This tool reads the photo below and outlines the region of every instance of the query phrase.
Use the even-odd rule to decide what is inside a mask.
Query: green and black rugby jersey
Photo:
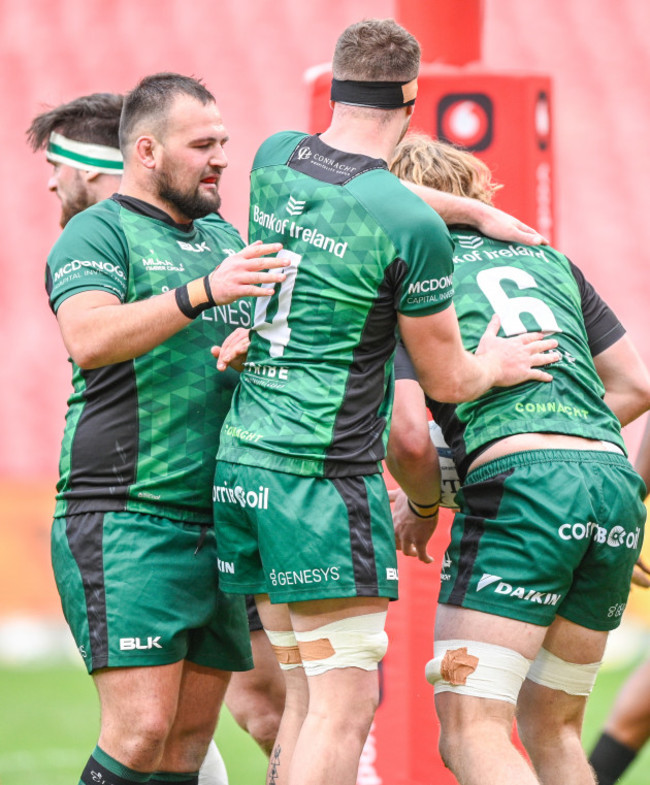
[[[580,270],[559,252],[547,246],[531,247],[509,244],[491,239],[474,230],[451,227],[451,234],[455,242],[454,269],[455,304],[465,348],[474,352],[491,317],[496,313],[501,319],[501,335],[515,335],[530,331],[544,331],[558,339],[561,360],[546,368],[553,376],[553,382],[529,382],[508,388],[493,388],[475,401],[456,405],[442,404],[427,398],[427,404],[453,452],[455,462],[462,479],[475,457],[493,441],[518,433],[560,433],[611,442],[626,452],[619,421],[603,401],[604,387],[596,371],[592,358],[618,341],[626,333],[616,316],[586,280]],[[400,344],[395,364],[396,378],[417,378],[404,348]]]
[[[370,474],[380,471],[392,401],[392,368],[398,312],[414,317],[429,315],[447,308],[452,298],[452,242],[441,217],[404,187],[388,170],[384,161],[332,149],[315,136],[286,131],[269,138],[258,151],[252,170],[249,239],[283,243],[287,277],[270,298],[257,301],[248,359],[222,433],[219,459],[309,476],[336,476]]]
[[[209,350],[237,326],[251,327],[251,303],[245,300],[205,311],[188,326],[151,351],[136,359],[91,370],[82,370],[73,363],[73,391],[69,399],[61,456],[56,511],[57,517],[81,512],[126,510],[153,514],[191,522],[212,522],[211,490],[219,433],[239,374],[218,372]],[[236,230],[219,216],[212,215],[186,226],[175,224],[165,213],[141,201],[117,195],[82,212],[69,222],[49,255],[46,274],[46,288],[55,313],[65,299],[82,291],[99,290],[109,292],[125,303],[140,301],[210,273],[225,257],[240,250],[244,243]]]

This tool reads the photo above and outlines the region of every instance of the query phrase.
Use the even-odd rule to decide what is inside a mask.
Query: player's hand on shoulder
[[[282,244],[278,243],[265,244],[258,241],[246,247],[236,254],[226,258],[209,276],[212,294],[216,305],[223,305],[243,297],[253,296],[257,297],[272,295],[275,287],[268,285],[285,281],[286,275],[280,270],[287,265],[287,260],[269,254],[277,254],[282,248]]]
[[[477,222],[478,227],[482,233],[497,240],[528,245],[547,245],[548,241],[534,229],[509,214],[490,205],[483,204]]]
[[[510,386],[527,381],[539,381],[550,382],[553,378],[551,374],[541,368],[560,359],[560,354],[554,350],[558,345],[556,338],[546,337],[542,332],[532,332],[506,338],[498,337],[500,322],[499,317],[494,315],[487,327],[476,351],[476,356],[487,355],[495,362],[495,375],[494,386]]]

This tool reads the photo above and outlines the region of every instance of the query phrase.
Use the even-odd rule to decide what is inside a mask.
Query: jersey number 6
[[[503,280],[513,281],[520,289],[537,288],[537,284],[532,275],[525,271],[517,268],[507,266],[484,269],[476,275],[476,282],[488,300],[494,311],[499,318],[505,335],[510,336],[529,332],[521,318],[521,313],[529,313],[537,323],[539,331],[550,333],[561,332],[554,315],[548,305],[535,297],[526,296],[508,297],[501,284]]]

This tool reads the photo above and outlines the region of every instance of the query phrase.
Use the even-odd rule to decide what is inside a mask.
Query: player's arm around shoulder
[[[383,227],[405,259],[408,258],[410,265],[418,258],[408,252],[412,246],[428,249],[427,256],[439,253],[441,260],[451,271],[453,242],[443,219],[433,206],[418,197],[408,185],[386,170],[381,168],[366,173],[360,178],[353,179],[347,187]]]
[[[558,346],[555,339],[545,339],[537,333],[506,339],[497,336],[499,325],[495,323],[488,326],[475,355],[465,350],[455,309],[452,304],[453,290],[453,243],[446,227],[435,213],[422,205],[419,210],[403,214],[398,207],[394,215],[393,233],[398,251],[405,260],[398,309],[398,324],[403,341],[415,367],[420,382],[428,395],[441,402],[456,403],[475,399],[493,386],[507,386],[529,380],[550,381],[552,377],[537,367],[559,359],[557,355],[546,355],[542,353]],[[407,198],[398,199],[399,205],[408,205]],[[418,198],[407,192],[416,203]]]
[[[431,188],[404,181],[404,185],[434,209],[448,225],[457,224],[464,224],[475,227],[487,236],[501,241],[532,245],[546,244],[547,240],[535,230],[513,216],[494,207],[483,203],[476,199],[458,196]]]

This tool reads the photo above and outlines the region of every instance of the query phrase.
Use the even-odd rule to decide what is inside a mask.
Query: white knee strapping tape
[[[317,675],[329,670],[337,668],[357,667],[366,670],[374,670],[386,652],[388,641],[384,628],[387,613],[385,611],[345,618],[322,626],[311,631],[295,633],[306,674],[310,676]]]
[[[453,692],[458,694],[505,701],[516,705],[518,694],[531,662],[514,650],[491,644],[465,640],[442,640],[434,643],[434,659],[427,663],[425,673],[427,680],[434,685],[436,694],[442,692]]]
[[[265,629],[266,634],[270,642],[280,666],[281,670],[290,670],[295,668],[302,667],[296,637],[293,631],[276,631]]]
[[[592,691],[601,662],[585,664],[571,663],[560,658],[545,649],[541,648],[526,677],[536,683],[554,690],[563,691],[571,695],[587,697]]]

